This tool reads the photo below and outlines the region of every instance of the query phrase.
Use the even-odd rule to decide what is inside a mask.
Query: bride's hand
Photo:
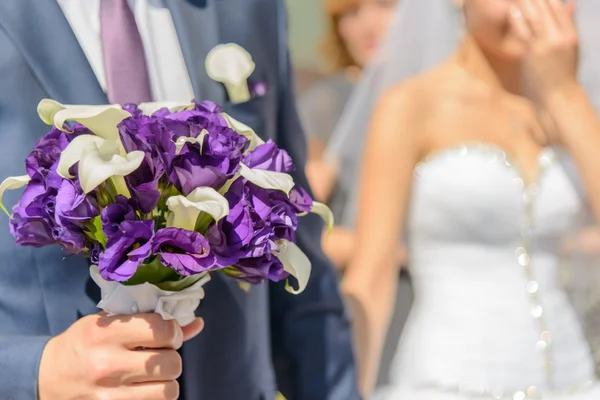
[[[526,78],[531,80],[536,95],[542,103],[548,101],[554,94],[577,86],[578,44],[577,32],[573,17],[574,11],[573,1],[569,0],[565,3],[561,0],[519,0],[511,9],[511,19],[515,30],[527,46],[528,54],[525,60]]]

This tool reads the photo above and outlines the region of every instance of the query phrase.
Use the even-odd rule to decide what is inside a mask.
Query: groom
[[[303,218],[298,234],[298,243],[313,262],[312,276],[306,291],[298,297],[287,293],[281,284],[258,285],[246,293],[233,281],[216,274],[206,288],[206,297],[198,310],[205,322],[205,330],[177,351],[183,338],[181,330],[150,315],[119,318],[94,315],[99,294],[88,278],[87,262],[81,257],[67,256],[54,246],[37,249],[16,246],[8,228],[8,219],[0,216],[0,400],[70,400],[75,398],[176,399],[197,400],[273,400],[278,389],[290,400],[357,400],[349,325],[337,291],[335,274],[319,248],[321,224],[311,215]],[[303,171],[306,148],[295,110],[286,42],[284,0],[1,0],[0,7],[0,169],[2,177],[23,174],[24,160],[36,141],[49,129],[36,116],[36,105],[45,96],[69,104],[97,104],[126,101],[211,99],[224,105],[224,111],[253,128],[266,139],[272,139],[288,151],[299,166],[294,180],[307,187]],[[235,42],[250,52],[257,67],[249,80],[253,98],[241,104],[230,101],[224,88],[206,76],[204,58],[215,45]],[[163,350],[130,351],[133,345],[142,345]],[[5,196],[5,204],[14,205],[16,196]],[[184,373],[177,384],[182,361]]]

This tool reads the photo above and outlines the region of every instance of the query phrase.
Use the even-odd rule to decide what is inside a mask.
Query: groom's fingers
[[[195,337],[196,336],[203,330],[204,326],[204,320],[201,318],[196,318],[193,322],[186,326],[182,327],[183,336],[183,340],[184,342],[189,340]]]
[[[179,397],[179,385],[177,381],[169,381],[167,382],[156,382],[131,385],[123,388],[115,389],[115,396],[113,397],[108,396],[107,398],[114,399],[141,400],[139,399],[148,400],[177,400]]]
[[[126,362],[128,366],[124,366],[129,372],[123,376],[123,382],[127,384],[159,382],[175,380],[182,374],[182,360],[180,355],[175,350],[144,350],[140,351],[131,351],[128,355]]]
[[[107,317],[113,321],[106,324],[106,331],[107,339],[113,339],[118,341],[131,350],[139,348],[160,349],[164,348],[179,349],[183,342],[183,333],[180,326],[173,320],[167,321],[163,320],[159,314],[149,313],[129,316],[113,317]]]

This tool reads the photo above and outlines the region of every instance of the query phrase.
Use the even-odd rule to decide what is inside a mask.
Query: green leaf
[[[97,216],[90,221],[85,224],[86,231],[84,231],[86,235],[89,239],[99,242],[105,249],[106,245],[107,239],[105,235],[102,230],[101,216]]]
[[[184,278],[180,277],[178,280],[161,282],[154,284],[158,287],[163,290],[170,291],[180,291],[185,289],[191,286],[206,276],[208,274],[200,274],[185,277]]]
[[[180,279],[180,276],[172,269],[166,267],[161,264],[160,259],[157,257],[149,263],[141,265],[136,271],[136,273],[128,280],[123,284],[128,285],[135,285],[142,284],[147,282],[159,286],[158,284],[167,281],[175,281]]]
[[[136,285],[146,283],[150,283],[165,291],[181,291],[191,286],[207,275],[205,274],[200,274],[191,276],[183,277],[179,275],[172,269],[162,265],[159,258],[155,257],[151,262],[140,266],[132,277],[123,284],[128,285]]]

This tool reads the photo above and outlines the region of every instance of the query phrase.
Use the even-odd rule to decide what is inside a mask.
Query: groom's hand
[[[176,350],[180,348],[183,342],[197,335],[203,329],[203,321],[198,319],[182,329],[173,321],[164,321],[159,314],[140,314],[132,316],[119,316],[111,317],[99,314],[80,319],[67,330],[49,341],[42,355],[39,374],[39,400],[73,400],[77,399],[120,400],[176,400],[179,395],[179,388],[176,380],[182,373],[182,360]]]

